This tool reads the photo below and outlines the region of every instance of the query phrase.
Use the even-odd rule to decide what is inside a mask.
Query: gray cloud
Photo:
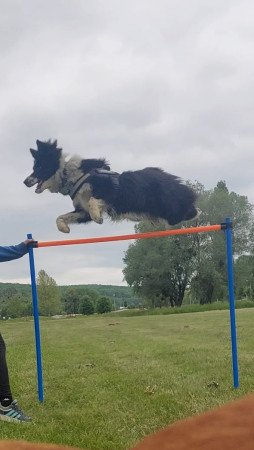
[[[35,145],[35,139],[57,138],[66,152],[78,153],[85,157],[106,156],[114,170],[121,171],[155,165],[192,181],[199,180],[208,188],[213,187],[219,179],[225,179],[230,189],[247,196],[254,202],[253,161],[253,72],[254,6],[251,1],[208,1],[144,0],[127,2],[92,0],[88,1],[74,0],[37,1],[3,0],[1,4],[0,29],[1,70],[0,74],[1,162],[1,177],[2,245],[20,242],[29,230],[40,240],[64,238],[55,227],[55,216],[72,209],[70,199],[48,193],[38,196],[21,183],[31,170],[32,159],[28,150]],[[57,250],[37,251],[38,265],[47,271],[61,283],[69,284],[77,282],[122,283],[122,256],[129,244],[125,243],[85,248],[80,247]],[[133,231],[133,223],[111,224],[107,222],[102,226],[91,224],[85,227],[73,227],[71,237],[129,233]],[[23,260],[1,265],[1,280],[28,280],[27,268]]]

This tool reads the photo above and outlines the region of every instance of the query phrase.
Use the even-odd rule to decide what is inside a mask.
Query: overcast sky
[[[254,204],[254,129],[253,125],[254,95],[254,1],[214,0],[0,0],[0,68],[1,211],[1,245],[11,245],[23,240],[30,231],[37,240],[62,239],[66,237],[56,229],[55,218],[73,208],[69,198],[47,192],[37,195],[23,184],[24,178],[31,173],[32,161],[29,148],[35,146],[36,139],[56,138],[66,153],[75,153],[85,157],[104,157],[110,161],[112,169],[118,172],[152,166],[158,166],[185,179],[198,180],[210,189],[221,179],[226,180],[229,189],[248,196]],[[80,246],[51,248],[35,250],[37,272],[42,268],[60,284],[98,283],[103,284],[123,284],[122,259],[129,244],[125,242]],[[103,225],[93,224],[72,227],[69,238],[111,235],[133,232],[134,224],[126,221],[115,225],[106,220]],[[28,256],[1,265],[0,281],[29,282]]]

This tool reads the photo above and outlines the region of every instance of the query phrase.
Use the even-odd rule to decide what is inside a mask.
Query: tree
[[[94,305],[92,301],[89,297],[88,295],[84,295],[80,298],[79,303],[79,312],[84,315],[90,315],[94,314],[95,310]]]
[[[31,301],[21,295],[16,294],[12,297],[11,297],[1,305],[1,316],[4,317],[9,317],[14,318],[28,316],[32,315],[32,308]]]
[[[133,287],[135,293],[145,300],[150,307],[162,306],[181,306],[186,289],[188,286],[190,297],[202,303],[210,302],[218,299],[223,300],[227,295],[227,274],[225,244],[225,237],[223,232],[219,233],[199,233],[194,235],[156,239],[139,240],[129,246],[124,258],[125,266],[123,272],[127,283]],[[232,217],[234,226],[234,252],[239,256],[250,250],[252,241],[254,246],[254,235],[253,208],[246,197],[229,191],[225,181],[219,181],[214,189],[206,190],[199,182],[191,186],[200,194],[198,205],[202,212],[199,218],[190,225],[204,225],[224,222],[226,217]],[[163,228],[162,226],[154,227],[146,221],[135,227],[136,232],[144,232]],[[177,226],[178,227],[190,226],[189,221]]]
[[[254,300],[254,255],[242,255],[236,260],[235,265],[235,277],[236,295],[239,300],[245,298],[249,299]]]
[[[38,292],[39,306],[40,314],[47,316],[50,316],[61,312],[61,307],[60,298],[59,294],[58,287],[54,279],[47,274],[44,270],[40,270],[38,274],[37,280]]]
[[[252,206],[248,201],[247,197],[239,195],[234,192],[229,192],[227,187],[225,181],[219,181],[214,189],[202,192],[199,201],[199,206],[202,212],[198,222],[201,225],[212,223],[223,223],[226,217],[231,217],[233,221],[234,251],[238,256],[244,253],[249,249],[253,226]],[[202,303],[210,302],[216,299],[223,300],[227,298],[227,274],[225,244],[225,238],[224,233],[196,234],[197,265],[196,270],[191,282],[190,296]]]
[[[64,290],[61,299],[64,306],[64,309],[67,314],[75,314],[80,313],[84,314],[82,311],[83,306],[82,305],[85,301],[82,299],[86,298],[90,300],[91,305],[90,310],[92,307],[95,309],[96,302],[99,297],[98,293],[93,289],[85,287],[75,287],[71,286]]]
[[[97,306],[96,309],[99,314],[101,314],[109,312],[112,310],[112,306],[111,301],[109,298],[105,297],[100,297],[97,302]]]
[[[229,191],[226,185],[225,181],[219,181],[214,189],[210,190],[204,191],[199,200],[199,206],[202,212],[199,219],[199,224],[202,225],[212,223],[220,223],[224,222],[226,217],[231,217],[234,225],[234,250],[236,254],[241,254],[249,250],[249,242],[253,225],[253,207],[249,202],[247,197]],[[222,233],[216,233],[204,236],[205,240],[209,240],[213,242],[213,246],[209,246],[213,252],[213,256],[217,255],[217,262],[221,258],[219,248],[224,254],[224,246],[221,245],[224,240]]]
[[[218,271],[214,267],[213,263],[208,261],[206,265],[201,265],[196,272],[192,279],[191,284],[191,289],[192,297],[201,304],[211,303],[213,301],[217,298],[223,296],[223,290],[221,289],[222,283],[221,277]]]
[[[138,240],[128,248],[124,258],[125,267],[123,271],[125,279],[129,285],[133,287],[134,291],[148,303],[148,306],[154,307],[159,306],[181,306],[186,288],[193,272],[193,263],[195,259],[195,248],[192,237],[186,235],[181,237],[173,237],[158,239]],[[136,232],[144,232],[164,228],[161,226],[153,226],[150,224],[143,222],[135,227]]]
[[[78,314],[79,312],[80,301],[81,295],[80,290],[77,288],[69,287],[65,292],[62,297],[62,300],[64,305],[64,309],[67,314]]]

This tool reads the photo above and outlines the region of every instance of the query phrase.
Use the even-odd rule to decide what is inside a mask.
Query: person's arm
[[[28,251],[28,244],[34,240],[27,240],[17,245],[11,246],[0,246],[0,262],[4,262],[20,258],[25,255]]]

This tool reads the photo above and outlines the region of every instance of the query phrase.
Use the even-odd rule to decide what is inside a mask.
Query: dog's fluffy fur
[[[57,146],[57,141],[50,141],[44,142],[36,140],[38,150],[30,149],[34,161],[33,172],[24,181],[27,187],[31,187],[37,184],[35,193],[41,193],[46,189],[52,192],[71,196],[75,210],[60,216],[56,220],[58,229],[66,234],[70,231],[69,224],[74,223],[85,223],[93,220],[98,223],[103,223],[103,214],[105,213],[113,220],[127,219],[136,221],[145,220],[156,222],[163,221],[170,225],[174,225],[182,221],[193,219],[199,214],[194,204],[196,200],[196,193],[176,176],[169,174],[158,168],[149,167],[141,170],[124,172],[120,174],[111,171],[109,166],[105,159],[83,159],[78,156],[70,157],[62,152]]]

